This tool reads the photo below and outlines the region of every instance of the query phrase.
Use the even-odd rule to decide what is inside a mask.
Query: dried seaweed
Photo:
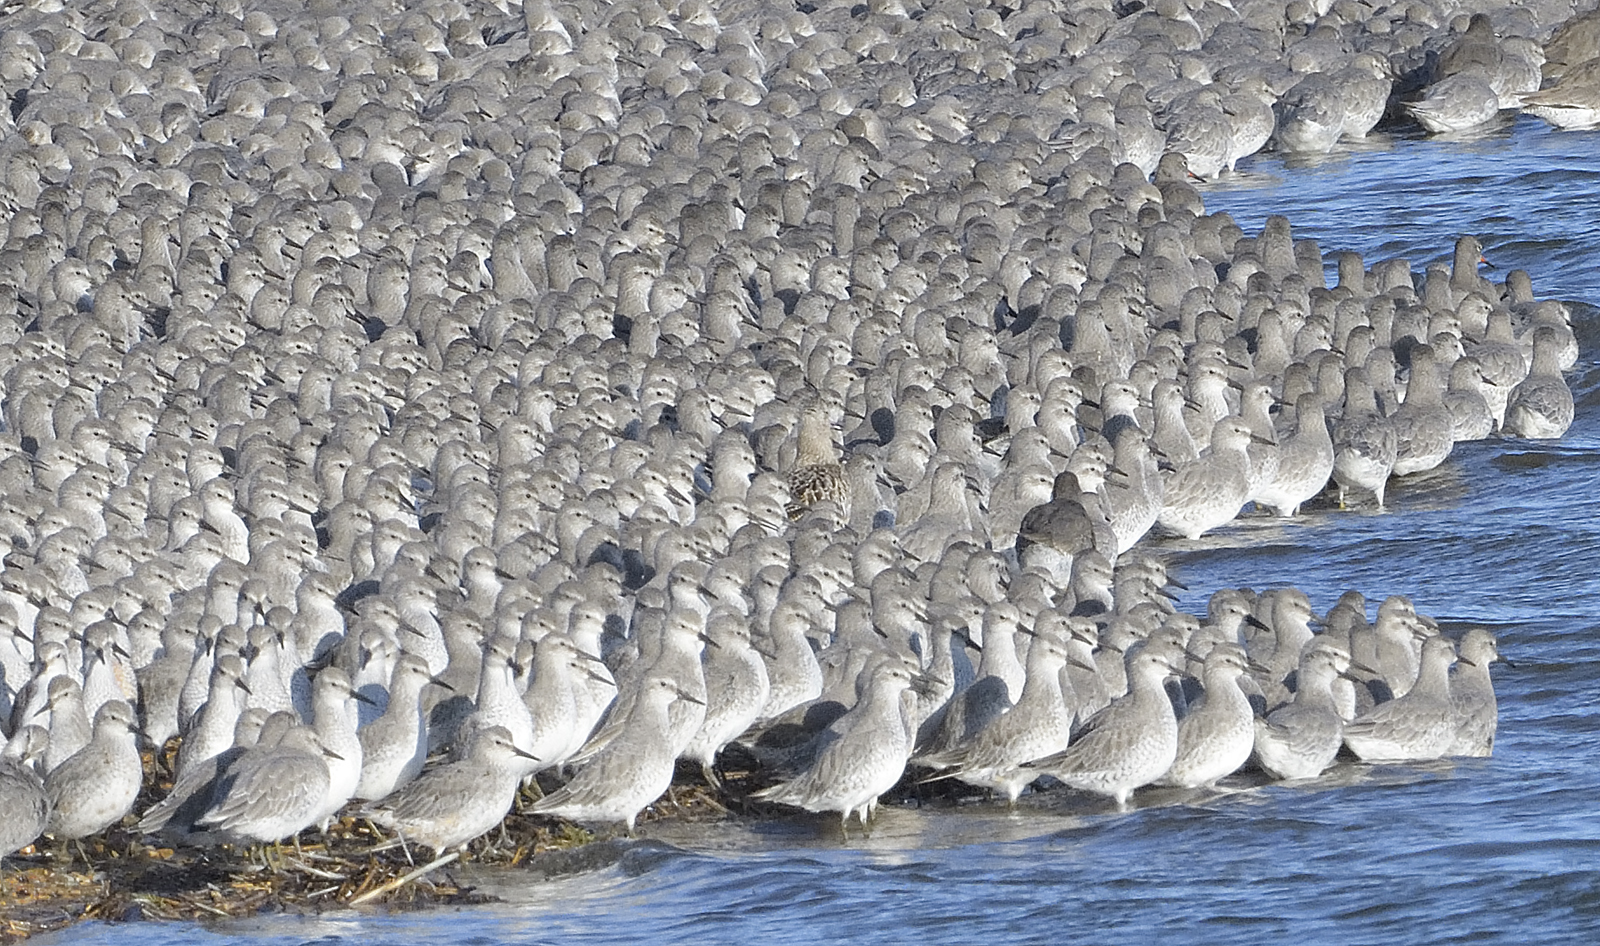
[[[457,879],[448,866],[396,885],[432,857],[430,850],[403,847],[397,839],[361,819],[344,818],[323,835],[310,830],[295,841],[261,847],[174,848],[149,846],[122,826],[80,843],[52,845],[47,839],[9,859],[0,877],[0,943],[12,943],[80,921],[191,920],[246,916],[266,912],[312,913],[331,907],[344,907],[387,885],[394,885],[366,905],[399,910],[484,903],[491,900]],[[462,859],[481,866],[517,868],[544,853],[578,848],[596,840],[596,835],[574,824],[513,811],[499,829],[471,843]],[[704,786],[680,785],[640,817],[641,824],[666,819],[701,821],[727,818],[730,811]],[[142,810],[167,788],[159,765],[151,765],[146,784],[154,787],[135,810]],[[538,795],[531,789],[516,807]]]

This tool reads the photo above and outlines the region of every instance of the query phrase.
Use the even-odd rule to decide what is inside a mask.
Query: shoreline
[[[314,914],[330,909],[374,907],[388,911],[497,902],[455,879],[448,864],[358,904],[352,902],[405,877],[431,861],[425,848],[403,849],[393,838],[365,820],[345,816],[323,836],[309,830],[298,840],[258,848],[167,846],[151,844],[121,825],[87,840],[80,856],[77,843],[55,844],[42,839],[6,860],[0,872],[0,944],[14,944],[91,919],[114,923],[241,918],[266,911]],[[475,866],[539,869],[544,860],[620,837],[613,833],[595,833],[571,822],[520,813],[537,796],[525,789],[500,829],[470,843],[464,860]],[[641,814],[641,824],[670,820],[691,822],[743,817],[704,785],[675,783],[671,791]],[[549,876],[570,872],[556,861],[541,868]],[[129,827],[138,820],[131,814],[124,820]],[[146,789],[151,803],[159,794]]]

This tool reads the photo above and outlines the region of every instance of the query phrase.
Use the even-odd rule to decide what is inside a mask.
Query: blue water
[[[986,804],[957,809],[886,808],[871,838],[841,839],[833,818],[647,826],[640,842],[596,848],[578,872],[557,878],[524,870],[456,875],[505,901],[491,906],[409,914],[343,912],[309,918],[273,916],[213,925],[87,925],[41,939],[46,943],[342,943],[497,944],[672,942],[705,944],[1065,942],[1069,943],[1250,942],[1292,934],[1313,943],[1586,941],[1600,931],[1600,517],[1595,500],[1600,461],[1600,323],[1593,308],[1578,306],[1584,355],[1573,377],[1580,413],[1568,438],[1551,446],[1495,441],[1462,447],[1437,472],[1394,486],[1384,513],[1322,511],[1291,521],[1245,520],[1194,543],[1170,542],[1192,612],[1218,587],[1295,584],[1322,610],[1348,587],[1376,597],[1402,592],[1440,620],[1489,625],[1516,667],[1495,667],[1502,722],[1494,758],[1408,767],[1340,766],[1313,786],[1253,788],[1207,797],[1157,792],[1141,794],[1127,814],[1070,793],[1030,796],[1016,813]],[[1271,213],[1283,213],[1325,250],[1356,249],[1368,260],[1403,254],[1416,268],[1447,257],[1458,233],[1476,233],[1497,267],[1529,269],[1539,296],[1600,301],[1600,133],[1556,133],[1526,118],[1473,142],[1392,139],[1309,166],[1291,167],[1267,154],[1246,163],[1238,179],[1206,189],[1208,209],[1229,211],[1251,233]]]

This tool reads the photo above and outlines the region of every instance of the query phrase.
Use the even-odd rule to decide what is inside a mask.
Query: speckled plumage
[[[1089,719],[1065,750],[1029,763],[1024,768],[1053,776],[1072,787],[1114,798],[1119,807],[1125,807],[1132,792],[1161,778],[1170,768],[1177,753],[1178,723],[1162,683],[1173,671],[1166,658],[1152,649],[1140,649],[1128,658],[1129,692]]]
[[[327,753],[312,729],[300,725],[288,728],[274,745],[257,745],[240,756],[229,769],[226,786],[219,785],[220,796],[196,824],[242,841],[273,842],[288,838],[316,823],[327,797],[330,779]]]
[[[475,730],[466,758],[424,771],[419,777],[363,812],[377,823],[395,830],[406,840],[420,842],[440,854],[447,849],[462,846],[501,823],[514,801],[526,754],[517,748],[509,731],[500,725]]]
[[[123,700],[110,700],[96,714],[93,736],[88,744],[49,773],[45,780],[45,791],[50,803],[49,833],[59,839],[81,838],[103,830],[118,821],[131,810],[142,783],[143,771],[133,732],[136,722],[132,708]]]
[[[1456,713],[1450,694],[1447,672],[1456,659],[1454,644],[1446,637],[1435,635],[1424,642],[1421,667],[1416,684],[1402,697],[1383,703],[1347,724],[1344,731],[1344,743],[1365,762],[1396,762],[1434,759],[1448,754],[1456,737]]]
[[[1248,669],[1244,649],[1236,644],[1219,642],[1206,657],[1203,675],[1205,690],[1203,702],[1193,706],[1179,723],[1176,754],[1172,765],[1159,783],[1188,788],[1208,786],[1239,769],[1249,759],[1254,743],[1253,709],[1238,682]]]
[[[51,803],[43,782],[31,765],[41,756],[48,736],[39,726],[25,727],[16,747],[9,746],[6,756],[0,760],[0,809],[6,813],[0,820],[0,858],[7,857],[36,840],[45,830],[50,819]]]
[[[797,777],[755,793],[755,797],[816,812],[838,811],[844,823],[855,813],[864,824],[871,816],[881,795],[895,785],[903,773],[912,747],[899,697],[912,685],[913,670],[890,656],[864,672],[870,674],[859,702],[830,728],[811,765]]]
[[[1349,653],[1328,642],[1322,641],[1311,644],[1300,658],[1296,680],[1297,686],[1292,702],[1273,710],[1266,718],[1255,719],[1255,754],[1257,762],[1267,774],[1280,779],[1315,778],[1332,765],[1341,747],[1344,723],[1335,702],[1331,687],[1335,679],[1349,669]]]

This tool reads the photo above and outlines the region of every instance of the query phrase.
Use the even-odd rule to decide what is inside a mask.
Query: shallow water
[[[506,904],[418,914],[342,913],[313,918],[269,917],[217,925],[82,926],[39,940],[48,943],[325,943],[880,942],[1148,942],[1179,933],[1186,941],[1239,942],[1288,933],[1337,942],[1553,941],[1600,931],[1600,711],[1600,568],[1600,510],[1595,501],[1600,462],[1600,313],[1577,307],[1584,353],[1572,378],[1579,400],[1578,421],[1558,445],[1494,441],[1460,448],[1439,471],[1391,486],[1387,512],[1321,510],[1288,522],[1247,518],[1196,543],[1167,542],[1189,591],[1181,606],[1203,614],[1205,597],[1220,586],[1295,584],[1322,610],[1352,586],[1372,598],[1402,592],[1443,622],[1490,625],[1517,668],[1495,667],[1502,719],[1494,758],[1410,767],[1341,766],[1311,785],[1249,788],[1225,794],[1146,793],[1127,814],[1076,794],[1031,795],[1016,813],[985,804],[954,810],[885,809],[872,837],[842,839],[832,817],[721,825],[654,825],[637,844],[601,845],[577,859],[567,876],[461,873]],[[1360,150],[1293,167],[1268,154],[1245,163],[1238,178],[1206,188],[1207,208],[1229,211],[1250,234],[1273,212],[1289,215],[1297,236],[1318,238],[1323,250],[1356,249],[1371,263],[1398,254],[1420,267],[1448,257],[1457,234],[1476,233],[1499,270],[1526,268],[1539,296],[1600,302],[1600,133],[1559,133],[1522,118],[1471,142],[1378,138]]]

